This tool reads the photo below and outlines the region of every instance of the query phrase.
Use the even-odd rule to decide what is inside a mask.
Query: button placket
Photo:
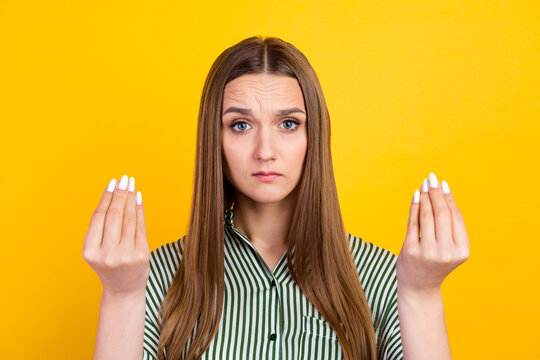
[[[281,357],[281,342],[277,340],[280,335],[282,331],[281,314],[283,310],[282,306],[280,293],[278,284],[276,279],[272,274],[272,279],[270,282],[270,286],[268,290],[270,293],[270,300],[273,307],[275,311],[272,315],[271,327],[270,328],[268,340],[272,349],[273,354],[273,358],[280,359]]]
[[[284,317],[282,299],[280,292],[281,289],[278,281],[276,275],[282,266],[284,266],[286,259],[286,252],[281,258],[273,272],[264,261],[257,250],[246,235],[234,227],[233,219],[233,214],[231,209],[227,209],[225,221],[238,236],[245,243],[252,249],[267,276],[269,286],[268,291],[270,291],[270,300],[276,311],[271,322],[267,339],[271,344],[271,357],[282,358],[282,350],[281,341],[277,341],[280,334],[282,333],[284,324]],[[283,274],[278,277],[282,278]]]

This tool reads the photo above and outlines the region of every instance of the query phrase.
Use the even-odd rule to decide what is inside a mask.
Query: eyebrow
[[[251,115],[252,113],[251,109],[235,107],[230,107],[224,112],[223,112],[222,116],[228,113],[238,113],[244,115]],[[282,109],[275,112],[276,115],[288,115],[292,113],[298,112],[304,114],[306,114],[300,108],[296,107],[291,107],[293,108]]]

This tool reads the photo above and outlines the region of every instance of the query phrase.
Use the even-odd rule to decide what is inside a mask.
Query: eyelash
[[[293,127],[295,128],[289,129],[284,129],[287,131],[292,132],[296,130],[299,127],[300,123],[300,122],[294,119],[290,118],[289,119],[285,119],[282,123],[286,122],[292,122],[298,126]],[[235,130],[234,127],[238,124],[242,123],[246,123],[247,125],[247,122],[243,121],[239,121],[232,123],[230,126],[231,129],[236,132],[244,132],[244,130]]]

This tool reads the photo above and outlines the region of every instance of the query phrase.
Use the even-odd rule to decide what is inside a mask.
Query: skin
[[[451,192],[444,194],[434,173],[429,181],[424,180],[418,203],[411,202],[406,236],[396,264],[398,283],[398,309],[404,359],[452,359],[447,334],[441,286],[444,279],[457,267],[469,258],[469,241],[463,217]]]
[[[97,274],[103,287],[99,312],[99,316],[93,360],[116,359],[141,359],[143,355],[143,339],[145,316],[145,289],[149,273],[150,250],[147,240],[143,204],[136,204],[135,178],[131,177],[130,181],[132,188],[127,187],[127,174],[119,184],[114,178],[103,193],[99,203],[92,215],[83,246],[83,258]]]
[[[234,112],[222,115],[222,148],[224,159],[224,173],[236,190],[237,200],[234,206],[234,226],[249,238],[268,266],[272,271],[287,249],[286,235],[290,225],[293,208],[297,198],[297,185],[300,179],[307,148],[306,113],[302,92],[297,80],[290,77],[266,74],[247,74],[239,77],[228,83],[224,89],[223,112],[232,107],[251,109],[251,114],[247,115]],[[263,182],[251,175],[259,171],[273,171],[283,174],[272,182]],[[295,107],[301,110],[287,115],[278,115],[276,111]]]

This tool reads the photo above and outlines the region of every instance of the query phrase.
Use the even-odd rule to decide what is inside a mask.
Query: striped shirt
[[[225,212],[224,257],[224,294],[223,311],[219,327],[202,359],[343,359],[344,356],[336,335],[331,327],[303,294],[288,272],[285,252],[272,272],[248,238],[233,226],[233,211],[228,208]],[[377,355],[378,360],[394,360],[403,359],[397,304],[396,254],[356,237],[347,232],[351,252],[371,313],[375,332]],[[143,360],[157,359],[159,332],[158,321],[161,321],[158,311],[182,258],[184,236],[178,240],[161,246],[151,252],[149,277],[146,289],[146,307],[143,350]]]

